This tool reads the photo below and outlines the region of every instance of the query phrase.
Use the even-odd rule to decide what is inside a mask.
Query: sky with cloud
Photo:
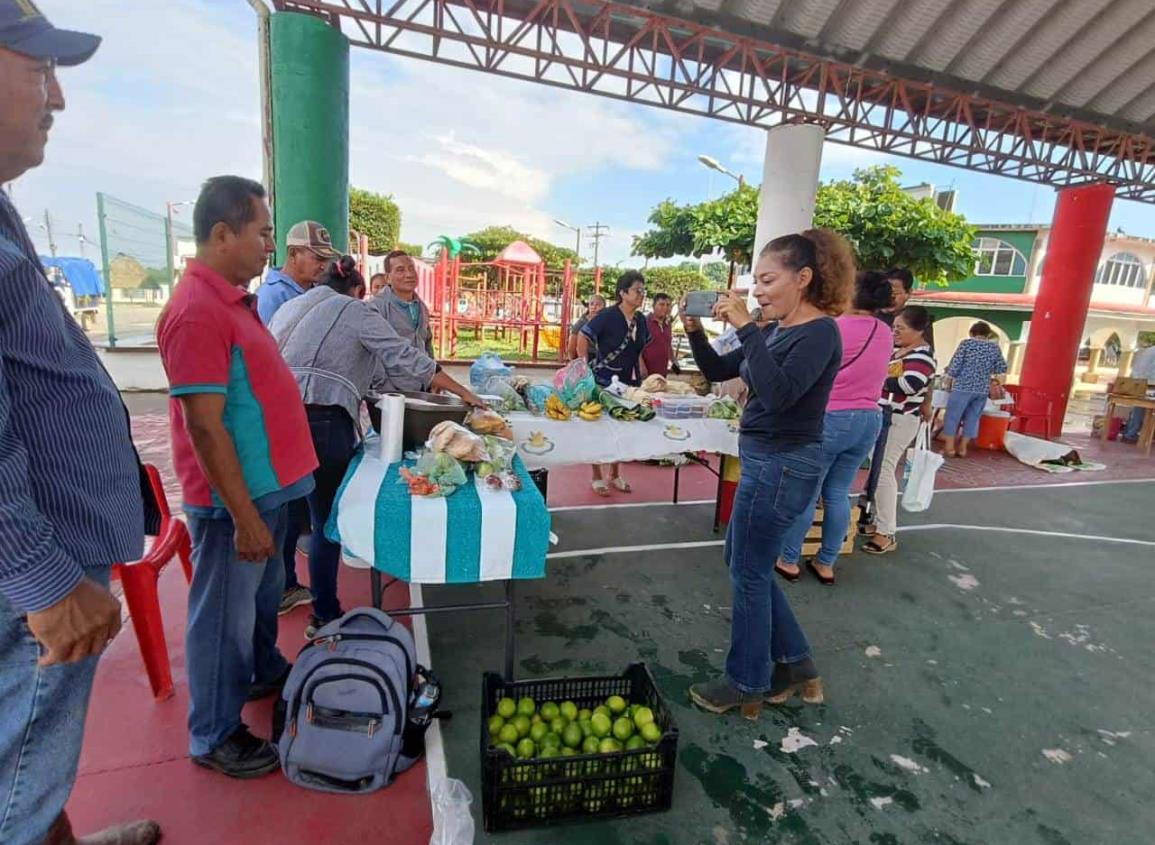
[[[553,222],[556,217],[584,227],[597,221],[610,227],[601,249],[603,262],[630,264],[630,237],[645,230],[647,213],[659,200],[698,201],[730,189],[729,178],[701,167],[696,156],[708,153],[754,182],[760,181],[764,131],[376,52],[354,50],[351,65],[351,183],[394,196],[403,213],[402,239],[425,243],[440,234],[460,234],[489,225],[509,225],[568,246],[575,236]],[[166,203],[192,200],[205,176],[228,172],[261,177],[256,17],[244,0],[150,0],[127,11],[123,0],[40,0],[41,9],[58,25],[101,33],[105,42],[91,63],[60,72],[69,106],[53,128],[45,165],[15,182],[12,193],[23,213],[38,220],[50,213],[61,253],[78,253],[77,226],[95,241],[97,190],[162,213]],[[976,223],[1048,222],[1055,195],[1049,188],[827,143],[823,156],[823,179],[847,177],[857,167],[875,163],[897,163],[907,184],[926,182],[959,190],[959,210]],[[1149,205],[1117,200],[1110,226],[1155,238],[1155,214]],[[33,238],[46,250],[47,239],[42,226],[32,223]]]

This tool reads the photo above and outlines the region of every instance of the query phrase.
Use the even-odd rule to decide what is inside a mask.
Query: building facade
[[[975,262],[972,275],[945,288],[918,288],[912,301],[928,306],[936,318],[935,337],[940,361],[945,365],[976,320],[985,320],[995,329],[1010,365],[1012,381],[1018,374],[1030,332],[1030,323],[1046,257],[1050,228],[1046,225],[1011,225],[979,226],[975,242]],[[1118,373],[1127,373],[1141,333],[1155,333],[1155,302],[1152,295],[1155,240],[1118,233],[1108,235],[1103,244],[1075,376],[1076,385],[1098,391]]]

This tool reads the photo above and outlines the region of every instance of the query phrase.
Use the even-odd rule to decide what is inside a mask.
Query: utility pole
[[[78,223],[77,233],[77,237],[79,244],[80,257],[85,259],[85,245],[87,240],[84,234],[82,223]]]
[[[596,222],[587,228],[592,232],[589,236],[594,245],[594,256],[593,265],[595,269],[599,266],[599,257],[600,240],[605,237],[608,237],[609,226],[600,222]]]
[[[49,212],[46,208],[44,214],[44,226],[47,234],[51,256],[55,258],[57,255],[57,247],[54,238],[52,228],[52,224]]]

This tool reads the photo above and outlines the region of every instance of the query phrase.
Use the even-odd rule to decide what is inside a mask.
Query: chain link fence
[[[104,341],[110,347],[152,345],[155,340],[155,326],[161,310],[168,300],[185,260],[195,252],[192,227],[173,219],[171,204],[162,215],[104,193],[97,193],[97,206],[105,292],[103,320],[98,320],[93,332],[95,341]]]

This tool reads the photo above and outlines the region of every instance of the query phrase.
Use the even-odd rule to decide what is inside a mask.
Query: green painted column
[[[329,229],[335,248],[346,252],[348,244],[349,124],[349,41],[336,29],[312,15],[288,12],[272,14],[269,29],[270,102],[273,136],[273,193],[278,265],[285,259],[284,239],[290,227],[301,220],[316,220]]]

